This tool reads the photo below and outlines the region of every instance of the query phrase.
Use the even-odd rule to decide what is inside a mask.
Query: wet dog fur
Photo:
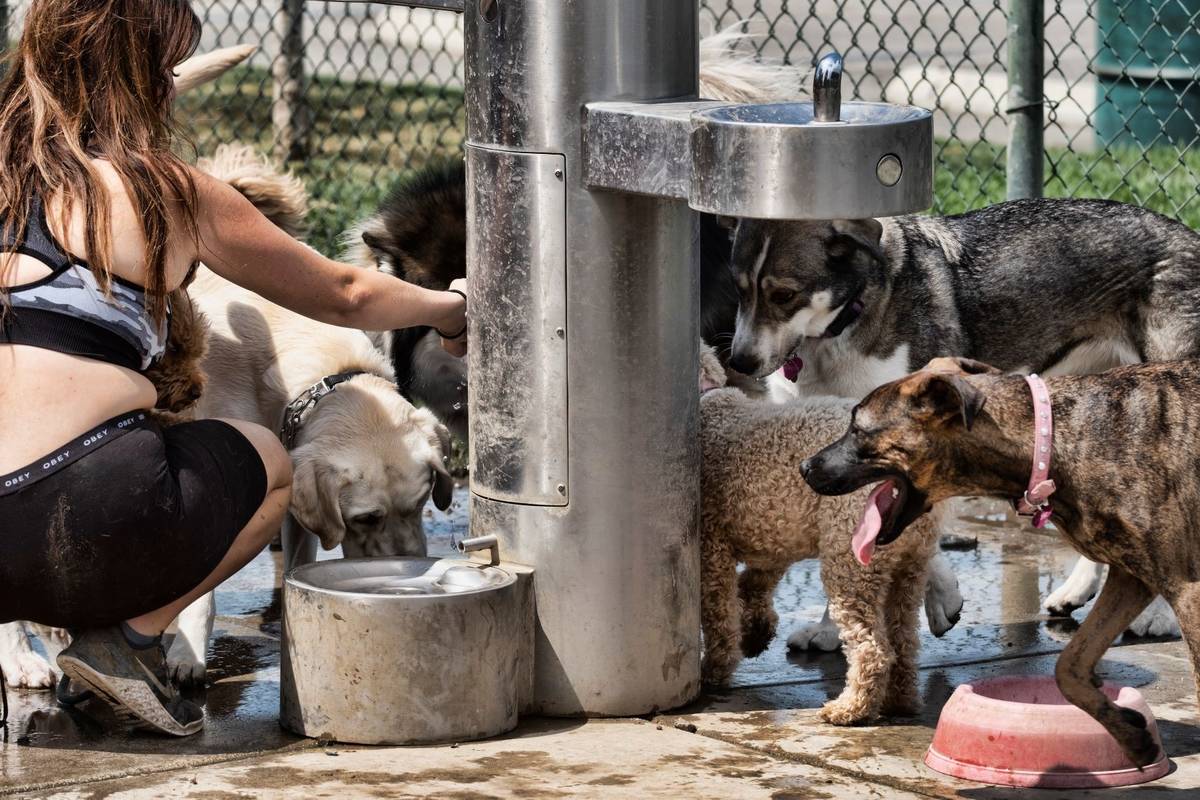
[[[1177,615],[1199,679],[1200,669],[1200,541],[1193,533],[1200,509],[1196,453],[1200,451],[1200,430],[1193,417],[1200,395],[1200,362],[1190,361],[1120,367],[1098,375],[1054,377],[1046,380],[1054,419],[1050,474],[1058,488],[1051,498],[1054,523],[1077,550],[1095,562],[1109,564],[1109,576],[1095,605],[1060,656],[1054,673],[1063,695],[1107,729],[1137,766],[1144,766],[1156,760],[1158,752],[1140,713],[1114,705],[1101,691],[1093,669],[1114,640],[1159,594],[1165,598]],[[889,477],[902,487],[902,500],[883,522],[877,544],[885,553],[932,504],[952,496],[983,495],[1009,499],[1021,496],[1028,485],[1035,420],[1030,389],[1025,379],[970,360],[942,358],[914,374],[876,389],[861,402],[846,433],[800,467],[810,487],[824,495],[842,495]]]

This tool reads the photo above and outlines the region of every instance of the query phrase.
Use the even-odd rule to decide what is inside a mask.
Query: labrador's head
[[[424,556],[427,551],[422,516],[429,497],[441,511],[450,507],[454,485],[445,464],[449,453],[449,433],[429,411],[412,407],[388,382],[373,376],[362,376],[342,385],[315,408],[302,429],[299,445],[293,451],[294,475],[291,511],[300,523],[319,537],[325,550],[341,544],[346,557],[379,556]]]

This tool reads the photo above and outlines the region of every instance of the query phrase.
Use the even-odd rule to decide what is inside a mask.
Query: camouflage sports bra
[[[50,233],[42,201],[35,197],[25,235],[0,242],[0,252],[13,251],[36,258],[52,270],[50,274],[35,281],[10,287],[8,291],[9,310],[0,321],[0,344],[24,344],[105,361],[141,372],[150,367],[165,351],[169,322],[157,326],[147,310],[145,288],[114,275],[107,297],[86,263],[67,254]]]

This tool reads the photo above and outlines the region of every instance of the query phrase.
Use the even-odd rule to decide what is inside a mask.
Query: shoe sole
[[[145,726],[165,734],[180,737],[194,735],[204,727],[203,717],[187,725],[182,725],[168,712],[148,685],[139,679],[121,678],[100,673],[84,662],[74,657],[63,654],[58,657],[59,668],[72,679],[87,687],[111,705],[117,718],[126,724]]]

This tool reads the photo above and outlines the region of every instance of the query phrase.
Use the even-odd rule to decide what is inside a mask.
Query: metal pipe
[[[1012,199],[1040,197],[1043,191],[1044,173],[1044,0],[1010,0],[1008,18],[1008,95],[1006,111],[1009,128],[1009,142],[1007,160],[1007,198]]]
[[[843,72],[843,57],[835,51],[827,54],[820,59],[815,66],[812,91],[814,120],[821,122],[838,122],[841,118],[841,88]]]
[[[456,545],[459,552],[465,554],[485,549],[490,551],[490,566],[499,566],[500,562],[499,547],[499,542],[497,536],[493,535],[487,535],[462,540]]]

